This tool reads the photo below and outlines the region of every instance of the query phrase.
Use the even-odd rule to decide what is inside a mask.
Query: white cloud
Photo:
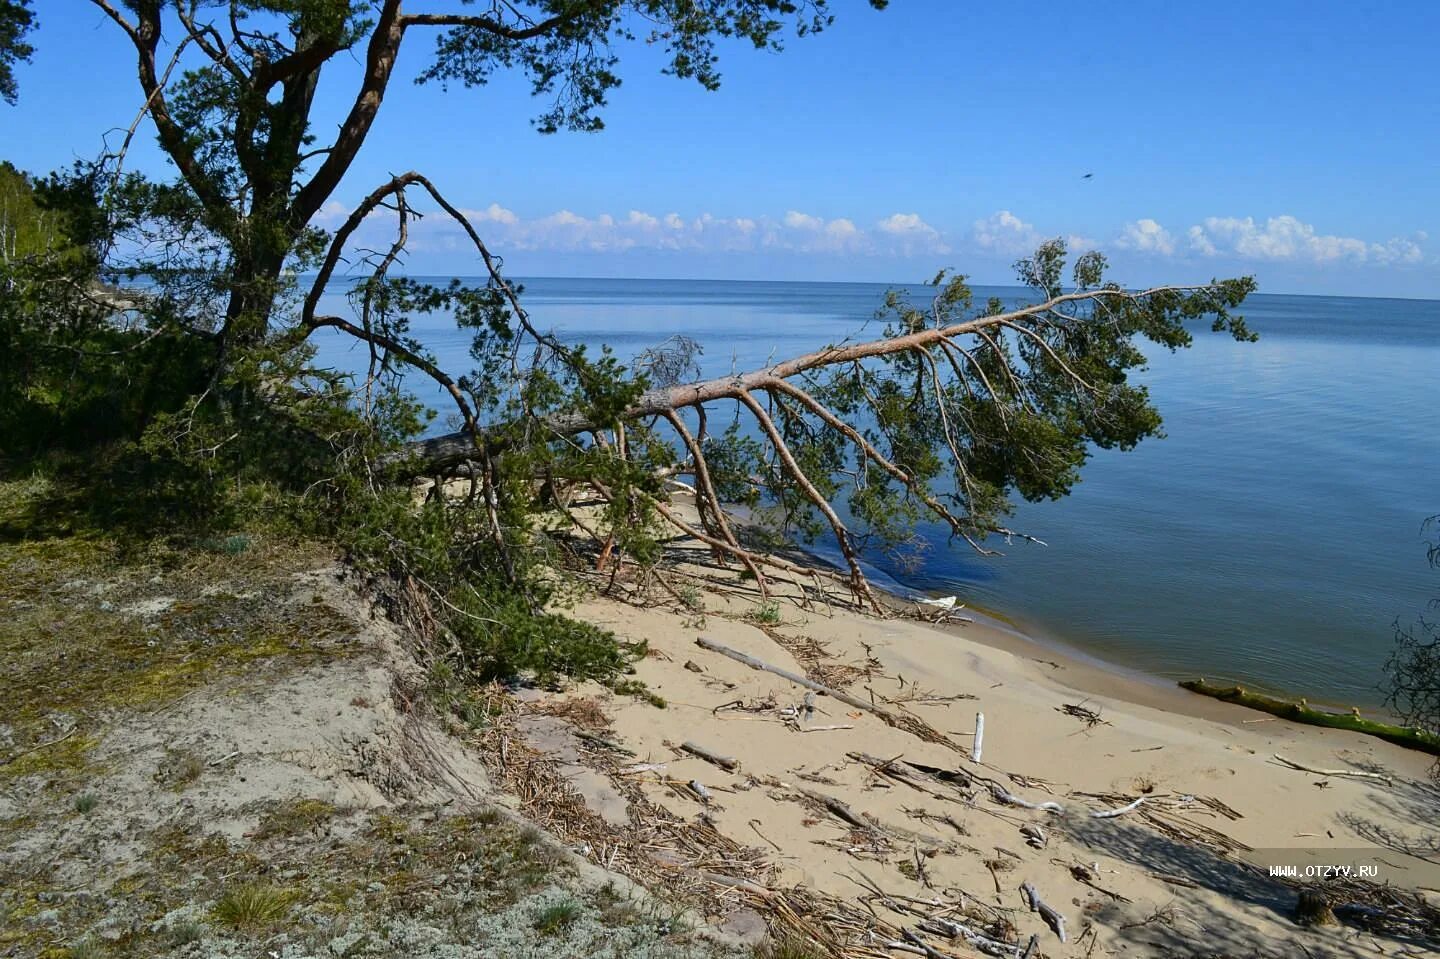
[[[1153,219],[1145,218],[1125,224],[1116,243],[1117,248],[1170,256],[1176,251],[1176,239],[1172,234]]]
[[[463,211],[471,220],[483,222],[491,222],[509,225],[515,224],[518,220],[517,215],[512,211],[492,202],[486,209],[477,211]]]
[[[1218,253],[1217,248],[1202,228],[1198,225],[1189,227],[1187,234],[1191,249],[1207,256],[1212,256]]]
[[[1418,263],[1424,258],[1419,243],[1424,241],[1425,233],[1416,234],[1414,239],[1394,238],[1382,243],[1365,241],[1359,238],[1319,233],[1314,226],[1288,214],[1269,218],[1262,224],[1249,217],[1211,217],[1188,230],[1191,250],[1206,256],[1227,255],[1248,259],[1329,264],[1338,262],[1367,263],[1382,265]]]
[[[1032,253],[1047,238],[1031,224],[1025,222],[1008,210],[1002,210],[985,219],[976,220],[973,225],[973,240],[981,249],[1002,254],[1023,254]]]
[[[763,250],[819,255],[827,254],[916,255],[949,252],[941,234],[916,214],[894,214],[867,230],[846,216],[829,219],[791,209],[777,217],[719,217],[707,212],[689,219],[675,212],[657,215],[641,210],[629,210],[622,218],[603,213],[590,217],[565,209],[533,219],[524,218],[494,203],[485,209],[463,211],[482,233],[493,251],[597,252],[612,253],[634,250],[686,251],[698,253],[753,252]],[[466,245],[456,226],[437,214],[413,229],[415,250],[427,243],[459,250]]]
[[[923,220],[918,213],[900,213],[896,212],[876,223],[876,230],[883,235],[905,255],[930,254],[947,254],[951,250],[939,231]]]
[[[792,229],[807,230],[820,230],[825,222],[821,218],[793,210],[789,210],[784,216],[782,221],[785,226]]]
[[[315,223],[324,227],[338,227],[349,215],[351,211],[345,204],[333,199],[324,204],[315,217]]]
[[[916,213],[896,213],[879,221],[877,228],[883,232],[894,234],[902,234],[925,233],[933,234],[937,232]]]

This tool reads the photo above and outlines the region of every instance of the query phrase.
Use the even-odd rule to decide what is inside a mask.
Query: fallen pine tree
[[[1220,686],[1211,684],[1201,679],[1182,681],[1177,685],[1192,692],[1230,703],[1262,711],[1281,718],[1304,724],[1347,730],[1374,736],[1401,746],[1440,756],[1440,738],[1421,730],[1367,719],[1361,716],[1357,707],[1344,713],[1318,709],[1308,704],[1303,698],[1297,701],[1283,700],[1251,692],[1239,686]]]

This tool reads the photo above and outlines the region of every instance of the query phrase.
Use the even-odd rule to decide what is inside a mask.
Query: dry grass
[[[582,729],[593,731],[602,731],[611,727],[611,720],[605,713],[599,701],[590,697],[574,697],[576,698],[550,699],[533,705],[529,711],[562,719]]]

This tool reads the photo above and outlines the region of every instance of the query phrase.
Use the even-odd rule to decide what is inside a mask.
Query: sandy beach
[[[775,601],[764,603],[751,584],[723,582],[698,565],[674,571],[648,604],[589,598],[574,613],[650,647],[636,677],[667,703],[664,709],[591,686],[531,699],[528,710],[590,717],[591,734],[623,750],[564,742],[551,727],[529,727],[532,746],[562,756],[566,779],[615,826],[631,822],[635,796],[683,821],[703,823],[743,850],[750,887],[734,890],[730,904],[740,916],[764,901],[765,890],[802,889],[871,909],[892,929],[955,933],[888,945],[870,936],[873,955],[975,954],[975,932],[1022,945],[1035,935],[1039,955],[1428,955],[1412,941],[1341,926],[1303,927],[1293,921],[1298,886],[1270,876],[1269,865],[1373,867],[1375,881],[1440,889],[1440,867],[1401,853],[1433,846],[1440,795],[1426,780],[1431,758],[1360,734],[1302,726],[1076,661],[983,623],[934,625],[911,618],[881,618],[809,599],[777,582]],[[876,708],[858,708],[731,657],[727,650],[832,687]],[[983,713],[983,754],[974,758],[977,715]],[[1029,909],[1028,885],[1052,914]],[[603,715],[566,706],[577,702],[598,705]]]

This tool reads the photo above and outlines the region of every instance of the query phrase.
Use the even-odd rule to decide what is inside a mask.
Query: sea
[[[934,524],[918,529],[929,546],[917,565],[868,556],[880,581],[903,594],[945,596],[991,611],[1033,639],[1161,681],[1198,677],[1345,706],[1381,707],[1385,668],[1398,628],[1412,628],[1422,616],[1440,619],[1440,571],[1427,564],[1426,545],[1440,536],[1425,520],[1440,511],[1440,420],[1434,391],[1440,371],[1440,301],[1259,294],[1240,310],[1261,339],[1246,344],[1197,326],[1194,346],[1174,353],[1149,345],[1147,367],[1133,378],[1147,385],[1164,419],[1164,435],[1127,452],[1095,450],[1072,494],[1058,501],[1019,504],[1010,524],[1047,544],[991,542],[1003,555],[982,557]],[[574,343],[608,344],[625,360],[680,333],[699,342],[704,375],[742,371],[844,339],[879,335],[876,312],[890,288],[927,296],[921,284],[535,278],[523,280],[524,302],[535,323]],[[469,369],[468,337],[443,315],[418,319],[411,330],[449,370]],[[338,333],[322,339],[320,359],[343,369],[363,369],[366,352]],[[1011,303],[1028,298],[1018,287],[979,288],[977,303],[993,295]],[[340,283],[328,290],[322,309],[346,308]],[[416,393],[440,406],[441,397],[418,381]]]

